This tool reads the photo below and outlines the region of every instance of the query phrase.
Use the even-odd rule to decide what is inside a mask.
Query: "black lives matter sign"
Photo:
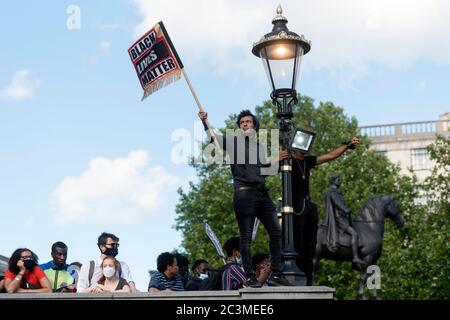
[[[183,65],[179,57],[162,22],[159,22],[131,46],[128,50],[129,55],[134,66],[141,85],[144,90],[144,94],[143,99],[155,91],[177,80],[181,77],[181,71]]]

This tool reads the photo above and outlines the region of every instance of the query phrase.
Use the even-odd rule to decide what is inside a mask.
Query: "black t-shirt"
[[[186,285],[185,286],[185,290],[188,291],[198,291],[200,286],[200,284],[202,280],[196,276],[194,276],[194,277],[187,281]]]
[[[309,195],[309,186],[310,170],[316,166],[317,156],[305,156],[303,161],[292,157],[292,193],[294,197],[301,195]]]
[[[223,148],[229,154],[231,171],[233,178],[234,187],[248,186],[253,187],[264,185],[265,181],[265,177],[263,174],[263,168],[267,168],[270,167],[270,162],[266,159],[264,147],[266,146],[259,144],[256,139],[241,135],[236,136],[223,136]],[[218,139],[222,137],[218,135]]]
[[[116,288],[113,290],[122,290],[124,286],[128,285],[128,282],[123,278],[119,278],[119,281]],[[103,285],[105,284],[105,280],[99,280],[98,283]]]
[[[234,187],[240,187],[244,186],[255,187],[259,187],[264,186],[266,175],[276,174],[278,166],[272,166],[270,161],[266,157],[265,150],[266,146],[258,143],[256,139],[243,135],[240,133],[233,135],[225,135],[215,134],[218,143],[229,156],[231,172],[233,177],[233,183]],[[205,131],[208,131],[208,127],[204,121],[203,123]],[[207,136],[211,137],[209,132]],[[212,137],[210,142],[213,142]]]

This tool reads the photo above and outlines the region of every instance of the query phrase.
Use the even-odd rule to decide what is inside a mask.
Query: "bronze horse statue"
[[[382,242],[384,231],[384,223],[386,218],[391,218],[397,227],[403,227],[404,221],[401,215],[395,196],[391,195],[377,195],[369,198],[359,210],[357,216],[352,221],[353,228],[358,232],[359,238],[358,252],[360,257],[364,261],[364,265],[353,265],[356,269],[360,270],[361,274],[358,293],[361,299],[365,299],[364,289],[368,276],[367,271],[367,267],[371,265],[376,265],[382,251]],[[316,271],[320,260],[322,258],[340,261],[352,261],[353,256],[350,241],[350,235],[340,232],[339,235],[339,249],[335,252],[330,251],[326,246],[327,225],[320,225],[318,230],[317,237],[315,256],[313,260],[313,270]],[[378,299],[378,291],[375,287],[373,290],[373,296]]]

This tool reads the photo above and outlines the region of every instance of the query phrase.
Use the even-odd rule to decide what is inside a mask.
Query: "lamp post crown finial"
[[[277,21],[283,21],[287,22],[287,19],[282,15],[283,11],[282,6],[281,8],[281,4],[279,4],[276,10],[277,15],[273,18],[272,23],[276,22]]]
[[[282,15],[282,11],[283,11],[280,3],[277,8],[277,15]]]

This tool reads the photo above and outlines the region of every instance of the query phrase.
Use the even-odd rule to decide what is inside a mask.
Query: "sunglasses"
[[[109,244],[105,244],[105,246],[109,246],[117,248],[121,245],[118,243],[107,243]]]

